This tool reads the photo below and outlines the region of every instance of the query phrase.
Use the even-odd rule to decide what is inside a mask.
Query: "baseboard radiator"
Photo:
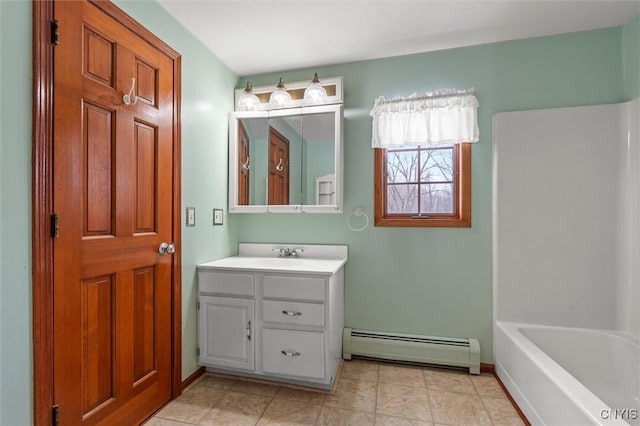
[[[343,335],[343,358],[347,360],[351,359],[353,355],[358,356],[388,360],[422,363],[437,365],[468,368],[471,374],[480,374],[480,351],[479,340],[472,338],[455,338],[430,336],[363,330],[358,330],[350,328],[344,328]]]

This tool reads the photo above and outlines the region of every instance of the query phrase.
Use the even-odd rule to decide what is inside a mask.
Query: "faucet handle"
[[[283,248],[273,248],[272,251],[275,252],[279,252],[278,258],[279,257],[285,257],[285,252],[286,254],[287,249]]]
[[[291,256],[295,257],[299,257],[299,254],[305,251],[304,250],[303,248],[293,248],[295,249],[291,249]]]

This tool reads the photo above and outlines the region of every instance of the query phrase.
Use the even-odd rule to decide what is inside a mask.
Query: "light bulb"
[[[286,107],[291,103],[292,99],[291,95],[287,91],[284,85],[284,79],[280,78],[279,82],[275,90],[271,93],[270,97],[269,104],[274,107]]]
[[[256,107],[260,105],[260,101],[258,97],[254,94],[252,90],[252,86],[250,82],[247,82],[247,85],[244,91],[238,99],[237,105],[237,109],[241,111],[248,111],[256,109]]]
[[[308,103],[319,103],[326,102],[327,98],[327,94],[325,89],[320,83],[317,73],[314,73],[314,78],[306,89],[304,93],[304,100]]]

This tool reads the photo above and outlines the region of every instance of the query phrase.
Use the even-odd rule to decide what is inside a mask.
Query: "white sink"
[[[287,272],[317,274],[334,274],[347,262],[347,246],[339,246],[301,245],[242,243],[239,246],[239,255],[216,260],[198,265],[200,268],[262,271]],[[277,257],[278,247],[293,247],[300,251],[300,257]]]

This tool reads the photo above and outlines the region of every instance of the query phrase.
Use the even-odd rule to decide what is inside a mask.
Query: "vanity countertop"
[[[339,271],[342,266],[346,263],[347,259],[288,258],[272,257],[232,256],[197,265],[199,269],[228,270],[244,270],[262,272],[296,273],[332,275]]]

